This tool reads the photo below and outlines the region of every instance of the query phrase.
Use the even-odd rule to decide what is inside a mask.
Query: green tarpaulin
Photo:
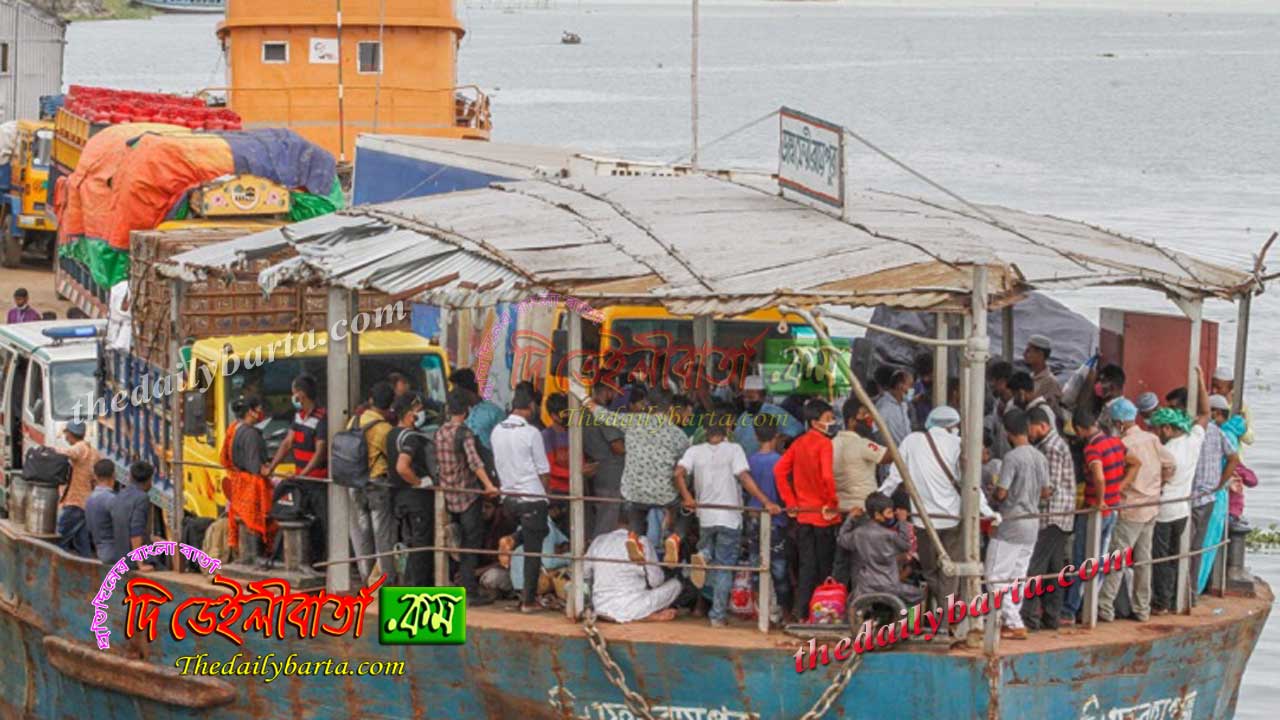
[[[112,248],[104,239],[83,237],[71,243],[59,247],[59,255],[68,257],[88,267],[95,282],[101,287],[108,288],[121,281],[127,280],[129,273],[129,255],[127,251]],[[330,195],[322,196],[304,192],[291,192],[292,206],[288,222],[296,222],[331,213],[344,207],[344,196],[339,182],[335,178]],[[185,195],[177,208],[169,215],[169,219],[177,220],[188,219],[189,207]]]

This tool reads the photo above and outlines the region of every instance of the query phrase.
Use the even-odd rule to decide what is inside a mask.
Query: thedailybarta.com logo
[[[466,642],[466,593],[463,587],[416,587],[395,586],[379,588],[379,642],[384,645],[460,645]]]

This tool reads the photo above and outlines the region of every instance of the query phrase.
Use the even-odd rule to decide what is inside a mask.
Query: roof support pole
[[[1015,328],[1014,323],[1014,309],[1013,305],[1008,305],[1002,309],[1002,356],[1005,361],[1012,363],[1014,359],[1015,346],[1014,341]]]
[[[711,380],[711,371],[710,367],[711,349],[715,341],[715,331],[714,318],[708,315],[695,316],[693,323],[693,333],[694,345],[698,353],[698,386]],[[665,382],[665,379],[653,378],[653,382]]]
[[[1199,373],[1198,369],[1201,343],[1203,302],[1199,299],[1175,301],[1191,321],[1188,355],[1187,396],[1187,414],[1193,418],[1197,415]],[[1189,570],[1190,562],[1187,554],[1191,549],[1191,528],[1188,521],[1188,526],[1184,529],[1180,541],[1177,580],[1176,611],[1180,613],[1189,613],[1190,605],[1190,585]]]
[[[981,482],[984,390],[986,365],[989,357],[989,338],[987,334],[988,300],[988,271],[986,266],[974,266],[970,312],[971,326],[966,353],[964,408],[962,414],[962,449],[961,524],[963,540],[964,564],[971,567],[980,566],[979,511],[980,504],[979,495]],[[965,574],[961,579],[961,597],[971,598],[977,595],[980,587],[980,574]],[[983,642],[979,628],[971,626],[968,641],[972,647]]]
[[[947,346],[940,342],[934,349],[934,363],[932,385],[932,403],[935,408],[947,404],[948,388],[948,357]],[[948,340],[949,330],[949,317],[947,313],[940,312],[935,314],[936,336],[939,341]]]
[[[565,316],[568,327],[569,391],[568,395],[570,424],[568,428],[569,442],[570,502],[570,536],[572,561],[571,572],[572,579],[571,596],[566,604],[566,614],[571,619],[576,619],[584,610],[584,558],[586,545],[585,532],[585,502],[582,498],[585,494],[583,474],[583,442],[581,402],[579,398],[586,394],[581,382],[582,348],[582,317],[575,312],[568,312]]]
[[[171,395],[171,420],[169,424],[171,455],[169,473],[172,491],[172,504],[169,511],[167,534],[168,540],[181,540],[181,534],[185,504],[185,485],[186,469],[183,452],[185,440],[184,395],[182,387],[186,383],[180,383],[178,391]],[[180,318],[185,282],[179,279],[171,279],[170,284],[170,299],[169,372],[178,377],[184,377],[181,350]],[[180,566],[176,552],[173,557],[173,570],[178,571]]]
[[[1252,293],[1242,295],[1238,302],[1238,316],[1233,375],[1234,382],[1232,402],[1232,414],[1238,414],[1242,412],[1244,400],[1246,363],[1248,344],[1248,336],[1250,320]]]
[[[331,564],[326,567],[326,591],[346,593],[350,590],[349,539],[348,535],[349,509],[346,488],[331,483],[327,486],[328,494],[328,560]],[[327,348],[326,389],[326,400],[328,416],[328,444],[331,448],[334,436],[343,429],[351,409],[349,385],[349,357],[346,344],[330,336]],[[350,301],[348,290],[331,286],[328,291],[326,326],[332,330],[340,321],[345,328],[349,325]]]

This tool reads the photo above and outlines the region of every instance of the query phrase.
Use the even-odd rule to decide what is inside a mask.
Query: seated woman
[[[865,515],[861,518],[848,517],[837,536],[840,547],[852,553],[853,596],[875,593],[893,594],[909,606],[922,601],[923,594],[919,586],[901,582],[899,558],[910,551],[911,546],[906,509],[895,509],[892,500],[880,492],[869,494],[865,502]]]
[[[637,538],[648,564],[629,560],[627,545],[630,529],[627,513],[621,513],[617,529],[596,538],[588,548],[585,572],[590,586],[592,604],[597,614],[603,618],[620,623],[640,621],[667,621],[675,619],[676,611],[671,607],[681,592],[681,582],[675,578],[665,580],[655,550],[643,534]],[[622,560],[628,562],[599,562],[599,560]]]

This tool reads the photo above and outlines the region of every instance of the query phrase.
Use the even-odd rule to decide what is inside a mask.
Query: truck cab
[[[230,406],[240,396],[254,395],[262,399],[268,418],[261,427],[270,453],[274,454],[290,430],[295,411],[291,404],[292,380],[305,372],[319,382],[318,404],[325,405],[327,333],[268,334],[203,339],[192,344],[186,367],[188,381],[182,420],[185,512],[212,518],[227,501],[222,488],[224,473],[219,466],[219,453],[234,416]],[[413,389],[442,404],[447,393],[448,364],[443,350],[410,331],[369,331],[360,335],[360,398],[366,398],[371,385],[397,371],[410,378]],[[274,360],[259,365],[245,362],[255,357],[267,358],[271,347],[275,347]],[[293,465],[281,464],[279,472],[290,473]],[[329,418],[330,422],[342,422],[342,418]]]
[[[20,262],[24,250],[33,250],[52,261],[56,245],[56,225],[49,200],[49,180],[54,133],[53,122],[21,120],[16,122],[17,135],[8,165],[0,167],[0,184],[4,189],[3,202],[0,206],[0,226],[3,230],[0,240],[0,259],[5,267],[16,267]]]
[[[76,417],[87,419],[91,416],[98,368],[98,344],[95,339],[105,330],[105,321],[73,320],[0,325],[0,459],[6,472],[21,468],[24,455],[30,447],[40,445],[66,447],[62,434],[67,423]],[[87,423],[87,441],[96,446],[96,423]]]

